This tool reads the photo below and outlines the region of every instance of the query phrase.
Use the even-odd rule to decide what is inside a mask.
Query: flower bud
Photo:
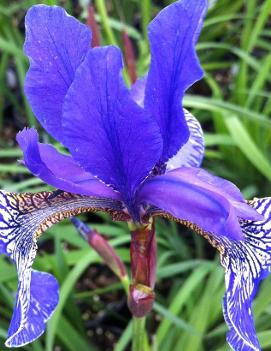
[[[78,219],[73,217],[71,220],[74,225],[79,232],[83,237],[89,244],[98,254],[112,271],[122,280],[127,276],[126,269],[124,264],[113,248],[105,238],[100,234],[86,225]]]
[[[144,285],[139,284],[135,285],[131,284],[129,288],[128,302],[128,306],[130,310],[133,315],[134,316],[138,318],[144,317],[146,315],[151,311],[155,297],[155,293],[154,292],[151,288]]]

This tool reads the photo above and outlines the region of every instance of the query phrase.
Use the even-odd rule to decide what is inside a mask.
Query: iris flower
[[[32,173],[58,190],[50,192],[16,194],[0,191],[0,252],[7,254],[18,269],[18,288],[6,346],[17,347],[33,341],[44,332],[45,324],[57,306],[58,298],[58,283],[52,275],[31,269],[36,254],[38,237],[50,226],[63,219],[83,212],[104,211],[110,214],[114,220],[129,222],[132,233],[132,283],[130,289],[130,309],[136,314],[145,314],[151,306],[138,310],[136,304],[142,300],[146,302],[153,291],[155,278],[155,240],[154,217],[169,218],[188,226],[209,240],[221,252],[221,262],[225,269],[226,292],[223,303],[225,319],[229,327],[227,339],[233,350],[260,350],[253,322],[251,304],[259,283],[269,272],[271,247],[270,216],[270,199],[257,199],[247,203],[234,185],[199,168],[203,157],[204,145],[201,127],[195,118],[181,106],[184,93],[194,82],[202,78],[203,73],[195,51],[195,47],[207,8],[207,0],[181,0],[163,9],[149,25],[151,60],[149,71],[146,77],[138,80],[129,90],[124,83],[122,76],[122,58],[120,50],[113,46],[90,48],[91,36],[89,28],[66,13],[62,8],[39,5],[32,7],[26,15],[26,38],[24,50],[30,61],[30,67],[25,80],[25,93],[36,117],[44,129],[67,149],[68,153],[60,153],[51,145],[39,143],[36,129],[25,129],[16,136],[24,155],[23,163]]]

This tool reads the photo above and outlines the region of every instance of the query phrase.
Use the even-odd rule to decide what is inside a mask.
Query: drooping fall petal
[[[39,272],[31,269],[21,271],[21,275],[18,277],[19,281],[14,310],[8,333],[8,337],[5,343],[6,347],[21,347],[37,339],[44,331],[46,326],[46,322],[50,319],[57,306],[59,298],[59,286],[54,276],[44,272]],[[27,262],[27,264],[32,264],[32,262]]]
[[[223,236],[219,236],[214,232],[207,232],[198,226],[190,222],[178,221],[189,227],[208,240],[220,253],[221,259],[221,263],[225,270],[225,279],[226,291],[223,302],[223,311],[226,323],[228,324],[229,330],[227,334],[227,340],[232,350],[245,351],[262,351],[257,337],[253,319],[252,302],[257,293],[260,282],[270,274],[271,266],[271,198],[265,198],[261,199],[255,199],[248,202],[249,206],[257,211],[262,218],[258,220],[240,220],[240,226],[243,233],[244,240],[230,240],[231,235]],[[156,214],[166,217],[165,213]]]
[[[257,292],[260,281],[269,275],[271,266],[271,235],[270,231],[271,227],[271,198],[266,198],[262,199],[256,199],[249,202],[251,206],[264,216],[264,220],[256,222],[248,221],[241,222],[241,226],[245,238],[245,242],[225,242],[225,252],[221,256],[221,263],[225,269],[226,275],[226,293],[224,299],[224,316],[229,328],[227,336],[227,340],[233,350],[248,351],[260,351],[261,349],[256,333],[253,319],[252,306],[252,302]]]
[[[84,212],[90,212],[102,210],[117,216],[122,214],[122,207],[121,203],[113,200],[90,197],[85,197],[68,193],[63,193],[54,198],[50,192],[17,194],[0,191],[0,243],[1,253],[7,254],[16,265],[18,273],[18,288],[12,321],[9,330],[6,345],[10,347],[18,347],[26,344],[34,340],[44,332],[45,323],[53,312],[56,306],[58,298],[58,285],[54,278],[46,273],[36,272],[32,270],[32,266],[37,250],[37,240],[42,233],[52,225],[65,218]],[[49,292],[41,290],[47,287]]]

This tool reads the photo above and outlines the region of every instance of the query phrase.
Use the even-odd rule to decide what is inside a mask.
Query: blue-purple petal
[[[94,48],[88,54],[85,60],[76,73],[75,79],[71,86],[65,99],[63,125],[65,136],[65,144],[69,149],[74,159],[87,171],[96,176],[104,182],[111,185],[121,193],[125,202],[131,204],[135,192],[138,186],[149,173],[161,155],[162,142],[158,127],[155,122],[132,99],[121,77],[122,61],[120,51],[112,46],[101,48]]]
[[[213,176],[205,171],[198,168],[186,168],[184,167],[167,173],[163,175],[154,177],[144,183],[138,193],[137,201],[155,206],[161,209],[177,219],[187,221],[199,226],[202,230],[215,233],[236,240],[242,239],[243,235],[238,220],[239,217],[246,219],[252,219],[257,220],[263,218],[256,211],[246,204],[239,190],[231,183],[223,179]]]
[[[243,258],[245,262],[239,261],[234,257],[229,257],[230,264],[226,265],[226,274],[225,278],[226,282],[226,293],[223,302],[223,311],[225,320],[230,330],[227,334],[227,341],[233,350],[244,351],[260,351],[261,349],[256,333],[253,317],[252,308],[252,302],[258,288],[259,283],[265,276],[260,276],[253,280],[253,274],[251,271],[247,271],[247,276],[244,274],[243,269],[247,270],[250,269],[250,258]],[[246,289],[248,288],[249,293],[247,294]],[[237,250],[241,248],[236,247]],[[235,265],[241,265],[238,267]]]
[[[144,107],[144,102],[145,92],[146,82],[147,78],[145,77],[140,77],[142,78],[138,78],[132,86],[130,91],[132,99],[136,102],[139,106]]]
[[[25,196],[0,191],[0,238],[3,248],[3,253],[7,254],[16,266],[18,275],[18,286],[11,323],[9,328],[8,335],[5,345],[8,347],[19,347],[25,345],[34,340],[43,333],[45,326],[45,322],[49,319],[55,308],[58,301],[58,285],[54,277],[46,273],[36,272],[31,269],[36,255],[37,247],[38,228],[46,217],[47,210],[41,209],[39,213],[35,213],[35,209],[36,205],[41,204],[39,196],[29,194]]]
[[[26,32],[26,39],[24,47],[25,54],[29,57],[30,63],[30,67],[25,79],[25,92],[29,102],[35,115],[43,127],[57,140],[62,141],[62,125],[61,125],[63,101],[68,89],[74,78],[75,71],[83,60],[91,44],[91,34],[89,28],[67,14],[61,7],[53,6],[38,5],[30,8],[25,18]]]
[[[177,153],[167,161],[166,166],[166,172],[180,167],[200,167],[204,156],[205,147],[203,131],[199,122],[190,112],[185,109],[183,109],[184,116],[189,130],[189,138],[187,142],[183,145],[181,147]],[[144,107],[144,102],[145,92],[147,77],[141,77],[143,78],[138,78],[131,88],[131,95],[133,99],[139,106]]]
[[[204,17],[207,10],[208,4],[206,0],[182,0],[176,2],[162,10],[149,26],[149,37],[151,49],[151,63],[147,80],[144,105],[156,120],[159,126],[163,139],[163,151],[160,162],[162,164],[178,152],[181,146],[185,144],[189,137],[189,131],[184,116],[182,105],[182,101],[185,91],[196,81],[202,78],[203,74],[200,64],[195,51],[195,45],[199,35]]]
[[[221,251],[221,263],[225,269],[225,275],[226,291],[223,302],[223,308],[224,316],[229,328],[227,335],[227,341],[233,350],[244,351],[262,351],[257,337],[253,319],[252,302],[257,292],[260,281],[269,275],[271,267],[271,198],[250,200],[250,205],[263,215],[264,219],[260,221],[241,221],[240,223],[244,236],[244,241],[231,241],[213,237],[219,246]]]
[[[8,347],[21,347],[35,340],[45,331],[46,323],[50,318],[57,306],[59,298],[59,287],[55,277],[48,273],[31,270],[31,277],[30,290],[26,291],[24,288],[24,281],[19,282],[19,284],[12,318],[8,333],[8,337],[5,345]],[[30,303],[26,307],[26,301]]]
[[[83,195],[94,196],[116,199],[120,198],[120,195],[115,191],[104,184],[92,175],[84,170],[69,156],[59,153],[53,146],[46,144],[42,144],[38,142],[38,132],[32,128],[30,129],[25,129],[17,135],[17,140],[23,150],[24,158],[24,164],[33,174],[52,186],[62,190]]]
[[[232,350],[239,351],[261,351],[260,343],[257,337],[254,322],[252,306],[253,300],[257,293],[260,282],[270,274],[271,266],[271,198],[249,200],[248,205],[262,217],[257,220],[239,220],[239,224],[243,234],[243,240],[232,240],[231,235],[221,236],[215,232],[205,231],[200,227],[190,222],[180,220],[179,222],[190,228],[208,240],[210,244],[220,252],[221,263],[225,270],[225,277],[226,291],[223,301],[223,311],[225,319],[229,329],[227,336],[227,340]],[[163,211],[153,208],[152,212],[154,216],[170,217]]]
[[[166,170],[169,171],[181,167],[200,167],[204,156],[205,149],[203,132],[200,124],[196,118],[190,113],[184,109],[184,113],[185,117],[189,130],[190,135],[188,141],[181,148],[176,155],[169,159],[166,165]]]
[[[35,272],[33,274],[32,266],[37,250],[37,241],[44,231],[45,231],[54,224],[66,218],[71,217],[84,212],[103,211],[108,212],[116,216],[123,213],[123,204],[116,200],[82,196],[63,192],[54,197],[54,192],[50,192],[28,193],[18,194],[0,191],[0,233],[1,253],[6,253],[16,266],[18,275],[18,287],[13,316],[8,335],[8,339],[6,345],[10,347],[16,347],[24,345],[32,341],[40,335],[44,330],[44,325],[53,312],[57,303],[58,297],[58,288],[55,279],[51,276],[45,273]]]

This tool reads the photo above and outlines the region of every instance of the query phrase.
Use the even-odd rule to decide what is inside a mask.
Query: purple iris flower
[[[204,154],[204,142],[200,124],[188,111],[184,110],[181,103],[186,90],[204,75],[195,51],[195,47],[207,8],[207,0],[182,0],[174,3],[159,13],[149,26],[149,36],[151,52],[151,64],[147,76],[139,80],[129,89],[125,86],[122,76],[122,57],[119,49],[113,46],[90,48],[91,34],[88,28],[66,13],[62,8],[39,5],[31,8],[26,17],[26,38],[24,50],[30,61],[30,67],[25,80],[25,93],[36,117],[45,130],[66,148],[70,154],[59,153],[52,145],[39,143],[37,130],[25,129],[16,137],[24,153],[24,164],[33,174],[60,191],[31,194],[17,194],[0,191],[0,249],[15,262],[18,272],[18,290],[6,346],[15,347],[24,345],[34,340],[44,332],[46,322],[55,310],[58,300],[58,284],[52,275],[33,270],[32,265],[37,249],[37,239],[51,225],[63,219],[83,212],[104,211],[112,215],[113,219],[133,222],[137,228],[144,227],[156,216],[170,218],[194,229],[220,251],[222,263],[226,271],[226,294],[224,300],[224,315],[229,326],[228,341],[234,350],[261,350],[253,324],[251,304],[259,283],[269,272],[270,262],[270,198],[257,200],[247,203],[234,185],[199,168]]]

